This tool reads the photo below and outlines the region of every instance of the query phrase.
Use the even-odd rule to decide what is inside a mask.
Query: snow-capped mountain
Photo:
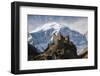
[[[78,50],[77,53],[79,54],[82,50],[82,49],[86,48],[87,46],[87,40],[85,36],[78,32],[70,29],[71,28],[66,27],[66,25],[62,25],[55,22],[51,22],[53,23],[47,23],[42,26],[31,32],[30,33],[30,38],[32,38],[28,41],[33,40],[31,41],[35,48],[37,48],[38,52],[44,52],[44,51],[48,46],[48,44],[52,42],[53,38],[52,40],[54,32],[56,34],[58,34],[59,33],[65,37],[65,36],[69,36],[70,40],[75,44]],[[80,48],[81,50],[79,50]]]
[[[31,45],[33,45],[33,40],[31,34],[28,33],[28,43]]]

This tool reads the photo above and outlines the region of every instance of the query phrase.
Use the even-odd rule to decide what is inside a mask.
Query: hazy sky
[[[28,21],[28,31],[30,32],[37,28],[38,28],[47,23],[54,22],[61,23],[59,24],[65,25],[71,29],[75,30],[83,34],[87,32],[88,28],[88,17],[84,17],[72,16],[59,16],[45,15],[28,15],[27,19]]]

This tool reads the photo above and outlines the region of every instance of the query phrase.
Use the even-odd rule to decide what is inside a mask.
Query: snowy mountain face
[[[31,34],[28,34],[28,43],[31,45],[33,45],[33,40]]]
[[[48,23],[44,25],[43,26],[38,28],[30,33],[31,37],[30,35],[30,40],[28,41],[32,41],[30,42],[34,45],[35,49],[36,47],[39,53],[44,52],[44,50],[49,46],[47,45],[51,43],[53,39],[52,40],[53,37],[54,32],[56,34],[60,33],[61,35],[65,37],[68,36],[69,36],[70,40],[76,45],[77,49],[77,52],[78,54],[83,51],[81,50],[87,47],[87,40],[85,36],[76,31],[72,30],[64,25],[59,24],[55,22],[51,22],[53,23]]]

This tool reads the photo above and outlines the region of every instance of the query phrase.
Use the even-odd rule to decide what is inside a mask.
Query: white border
[[[35,7],[29,7],[21,6],[20,9],[20,70],[38,69],[54,68],[70,67],[74,67],[87,66],[93,66],[94,64],[94,11],[90,10],[92,11],[88,10],[84,10],[68,9],[52,8]],[[83,16],[88,17],[88,59],[77,59],[61,60],[54,60],[38,61],[27,61],[28,54],[27,51],[28,53],[27,48],[28,48],[27,45],[27,14],[45,15],[52,15],[67,16]]]

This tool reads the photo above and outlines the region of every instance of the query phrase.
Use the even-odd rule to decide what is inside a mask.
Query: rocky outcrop
[[[33,60],[47,60],[60,59],[71,59],[80,58],[77,54],[77,50],[75,45],[70,41],[69,36],[65,37],[64,37],[61,35],[60,34],[56,35],[54,33],[53,39],[53,43],[48,45],[48,47],[45,51],[45,52],[34,57]]]

